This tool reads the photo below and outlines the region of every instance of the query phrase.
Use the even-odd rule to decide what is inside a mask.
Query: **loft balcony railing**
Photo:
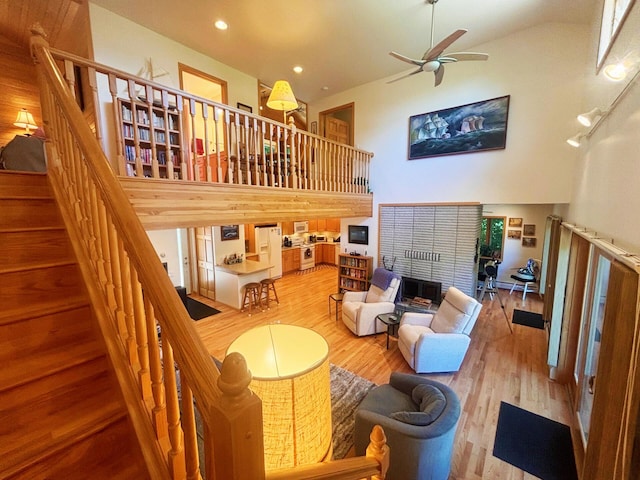
[[[287,125],[142,78],[54,49],[50,50],[77,102],[92,124],[96,136],[118,175],[192,182],[218,183],[331,192],[368,193],[370,165],[373,154],[300,130],[292,123]]]
[[[45,129],[48,177],[67,229],[115,375],[122,391],[150,478],[172,480],[212,478],[231,480],[250,479],[288,480],[314,478],[332,480],[383,479],[388,466],[389,452],[383,430],[377,425],[373,430],[366,456],[345,459],[266,472],[264,466],[261,400],[247,388],[250,375],[242,358],[225,358],[220,372],[210,357],[163,267],[104,150],[104,137],[97,106],[102,107],[98,82],[94,81],[97,64],[82,62],[57,52],[55,61],[41,32],[34,31],[31,48],[37,70]],[[165,115],[180,114],[185,94],[142,82],[146,93],[145,101],[131,95],[124,99],[135,109],[140,101],[151,115],[156,107]],[[209,158],[199,165],[196,157],[184,156],[177,168],[181,182],[214,181],[212,165]],[[293,158],[299,138],[294,129],[280,125],[281,132],[292,146],[289,171],[292,186],[264,185],[273,188],[300,188],[300,163]],[[115,120],[123,100],[117,95],[119,74],[104,67],[108,89],[114,95],[112,111]],[[221,178],[239,178],[240,164],[230,158],[228,168],[215,167]],[[159,143],[151,141],[152,157],[151,162],[152,176],[162,178],[158,153]],[[91,96],[77,95],[76,79],[85,77],[83,84],[90,85]],[[196,405],[202,419],[204,439],[200,450],[195,411]],[[139,82],[128,75],[125,79],[129,93],[134,93]],[[137,155],[132,166],[136,175],[147,165]],[[341,162],[344,174],[356,165],[354,160]],[[228,110],[224,117],[239,119],[238,112]],[[156,89],[161,95],[160,108],[153,100]],[[244,138],[249,152],[251,141],[245,137],[234,137],[229,133],[227,139]],[[133,146],[137,153],[144,144],[140,138]],[[347,182],[326,183],[347,189]],[[240,142],[235,140],[224,146],[238,148]],[[128,162],[116,164],[126,173]],[[261,128],[272,131],[265,120]],[[254,178],[247,169],[246,182]],[[261,132],[256,143],[264,145]],[[200,100],[189,97],[189,104]],[[116,160],[123,160],[121,149]],[[77,66],[84,68],[78,77]]]

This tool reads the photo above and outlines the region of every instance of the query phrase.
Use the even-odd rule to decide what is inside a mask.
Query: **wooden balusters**
[[[149,368],[151,383],[151,390],[153,398],[153,406],[151,410],[153,424],[157,438],[165,438],[168,434],[168,427],[166,410],[165,393],[159,343],[161,332],[158,331],[159,326],[156,322],[155,318],[154,309],[148,297],[145,297],[145,306],[147,338],[149,339]]]
[[[178,479],[185,478],[185,461],[183,443],[183,433],[180,422],[180,414],[175,365],[173,350],[168,340],[165,335],[162,344],[163,369],[165,388],[167,411],[167,417],[170,448],[168,453],[169,467],[171,473],[174,479]]]

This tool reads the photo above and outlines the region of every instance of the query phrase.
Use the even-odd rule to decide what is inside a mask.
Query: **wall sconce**
[[[32,114],[28,112],[26,108],[22,108],[18,113],[16,120],[13,125],[21,128],[25,128],[25,135],[29,135],[30,129],[36,129],[37,127],[34,119]]]
[[[596,107],[588,112],[581,114],[577,116],[578,121],[583,125],[587,127],[591,127],[594,123],[596,119],[604,116],[606,112],[604,112],[599,108]]]
[[[579,133],[568,139],[567,138],[567,143],[572,146],[576,148],[580,146],[581,139],[586,135],[583,133]]]

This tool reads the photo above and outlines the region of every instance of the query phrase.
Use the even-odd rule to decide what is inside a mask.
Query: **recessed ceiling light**
[[[294,72],[299,74],[300,73],[304,70],[303,69],[301,66],[294,66],[293,69]]]
[[[329,87],[328,86],[324,86],[323,85],[322,90],[327,91],[329,90]]]
[[[228,26],[226,22],[222,20],[217,20],[214,25],[215,25],[216,28],[220,30],[224,30],[228,29]]]

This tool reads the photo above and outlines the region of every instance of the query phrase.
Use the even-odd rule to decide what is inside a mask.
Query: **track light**
[[[581,139],[586,135],[583,133],[579,133],[568,139],[567,138],[567,143],[571,146],[576,148],[580,146],[580,143]]]
[[[605,112],[603,112],[597,107],[588,112],[578,115],[577,120],[583,125],[587,127],[591,127],[596,119],[603,116]]]

